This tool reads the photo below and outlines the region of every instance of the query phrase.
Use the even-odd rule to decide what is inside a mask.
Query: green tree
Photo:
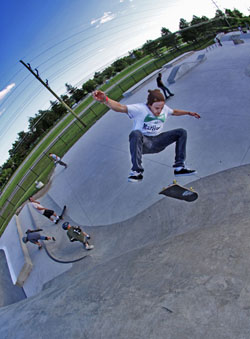
[[[196,26],[195,28],[196,32],[196,36],[202,36],[202,37],[206,36],[206,35],[208,28],[207,24],[209,21],[209,20],[206,16],[198,17],[194,15],[191,22],[191,28],[192,26]]]
[[[84,92],[90,93],[94,90],[96,89],[97,85],[96,81],[91,79],[89,80],[82,85],[82,88]]]
[[[181,30],[185,29],[189,27],[189,24],[185,19],[181,18],[179,24],[179,29]]]
[[[223,11],[222,11],[218,9],[217,9],[215,14],[215,18],[222,17],[224,17],[224,15]]]
[[[61,95],[60,97],[70,108],[74,103],[74,102],[73,98],[68,96],[69,95]]]
[[[112,65],[114,68],[115,72],[119,72],[121,71],[128,66],[128,65],[125,59],[124,58],[120,58],[122,59],[119,59],[112,63]]]
[[[71,85],[67,83],[66,82],[65,86],[68,93],[72,95],[76,92],[77,88],[72,86],[73,85]]]
[[[99,85],[103,84],[104,80],[104,78],[103,73],[99,72],[95,72],[94,77],[94,81]]]
[[[179,32],[183,41],[184,42],[188,43],[191,42],[196,41],[196,36],[195,29],[190,27],[190,25],[185,19],[181,18],[179,24],[180,31]]]
[[[110,66],[106,68],[102,73],[102,74],[105,79],[109,79],[116,74],[115,69],[113,66]]]
[[[0,186],[3,187],[8,181],[11,177],[13,173],[13,169],[9,167],[10,168],[6,168],[1,170],[0,179]]]
[[[77,88],[73,95],[72,96],[72,97],[76,103],[77,103],[84,98],[85,94],[86,93],[82,90],[84,89],[79,89]]]
[[[54,121],[55,121],[62,116],[67,112],[67,110],[62,104],[57,102],[58,101],[50,101],[51,106],[51,110],[50,110],[54,117]]]
[[[178,46],[180,42],[178,37],[177,34],[173,33],[168,29],[164,27],[162,27],[161,32],[161,42],[160,46],[165,46],[168,48],[175,48],[177,51],[179,48]]]
[[[160,53],[161,48],[159,39],[155,39],[157,40],[147,40],[145,44],[142,47],[143,50],[145,55],[151,55],[155,57],[157,57],[161,55],[161,51]]]
[[[134,50],[128,53],[133,57],[135,57],[136,60],[138,60],[142,58],[144,56],[143,51],[142,49],[136,49],[138,50]]]

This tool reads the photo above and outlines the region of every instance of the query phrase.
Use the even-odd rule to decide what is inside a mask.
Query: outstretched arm
[[[189,115],[194,117],[198,119],[200,118],[200,115],[198,113],[189,111],[182,110],[176,109],[174,109],[172,115],[176,116]]]
[[[99,90],[97,90],[92,93],[93,98],[97,101],[104,104],[113,110],[117,112],[126,113],[128,113],[127,106],[125,105],[123,105],[118,102],[107,97],[107,95],[103,92]]]

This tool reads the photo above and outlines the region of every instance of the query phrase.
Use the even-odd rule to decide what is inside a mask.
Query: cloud
[[[98,27],[102,24],[103,24],[114,19],[116,15],[111,12],[104,12],[103,16],[99,18],[95,19],[94,18],[91,22],[91,25],[98,23]]]
[[[8,85],[6,88],[1,91],[0,92],[0,100],[1,100],[11,91],[14,86],[15,88],[15,83],[11,83],[13,84]]]

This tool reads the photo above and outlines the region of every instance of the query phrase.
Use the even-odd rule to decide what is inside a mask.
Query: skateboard
[[[167,187],[163,188],[159,194],[162,194],[166,196],[181,200],[186,200],[184,201],[190,202],[195,201],[198,197],[198,193],[193,190],[192,187],[188,188],[180,185],[174,179],[173,184],[172,184]]]
[[[66,209],[66,205],[65,204],[62,210],[61,215],[60,214],[59,218],[55,223],[56,225],[59,221],[59,220],[63,219],[63,215],[64,215]]]

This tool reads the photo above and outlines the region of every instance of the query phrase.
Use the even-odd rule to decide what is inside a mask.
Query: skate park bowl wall
[[[24,281],[28,276],[32,268],[32,264],[30,260],[29,255],[25,246],[20,240],[20,236],[18,230],[16,220],[17,220],[15,215],[11,220],[8,226],[2,236],[0,240],[0,249],[3,249],[5,253],[8,265],[11,278],[14,285],[23,286]]]
[[[23,289],[17,286],[13,285],[9,271],[7,262],[4,250],[0,250],[0,307],[6,306],[15,303],[24,299],[26,299],[25,293],[24,293]]]
[[[250,166],[246,165],[217,173],[196,181],[191,184],[199,193],[199,199],[192,204],[168,198],[162,199],[133,218],[117,224],[93,228],[96,247],[92,254],[92,260],[84,267],[81,262],[76,274],[64,274],[49,283],[43,291],[34,297],[0,310],[0,338],[11,338],[8,333],[18,333],[19,338],[32,338],[34,334],[34,327],[31,322],[36,324],[36,329],[39,338],[51,337],[56,338],[134,338],[167,339],[200,338],[204,337],[209,338],[248,338],[250,329],[249,320],[249,257],[250,253],[249,240]]]
[[[247,33],[242,33],[238,31],[234,31],[236,32],[231,32],[223,35],[222,34],[220,38],[221,42],[230,41],[234,42],[232,41],[235,39],[248,39],[250,38],[250,34],[249,32]]]

